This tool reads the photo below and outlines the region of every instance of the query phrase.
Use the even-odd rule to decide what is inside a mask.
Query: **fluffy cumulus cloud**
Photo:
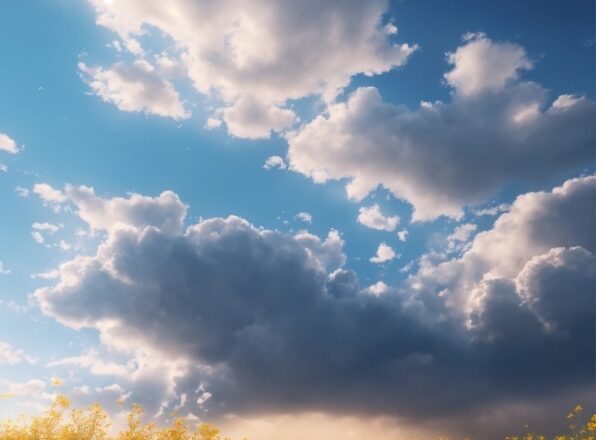
[[[176,233],[181,231],[186,213],[186,207],[175,193],[168,191],[161,193],[157,198],[147,197],[137,194],[132,194],[127,198],[116,197],[111,199],[105,199],[97,196],[93,188],[84,186],[78,187],[67,185],[65,189],[65,196],[75,207],[80,218],[86,222],[92,230],[106,231],[120,224],[141,227],[151,225],[167,233]]]
[[[270,170],[274,168],[278,168],[281,170],[283,170],[287,168],[287,166],[283,158],[279,156],[269,156],[271,157],[267,158],[263,166],[264,170]]]
[[[98,23],[117,33],[128,50],[138,57],[148,58],[152,48],[142,44],[139,37],[158,30],[174,44],[168,49],[167,64],[179,66],[178,75],[189,78],[198,92],[218,98],[222,103],[220,109],[230,132],[235,136],[253,138],[269,137],[271,131],[282,131],[295,121],[294,113],[283,106],[287,101],[317,95],[329,100],[348,84],[352,76],[361,73],[372,75],[385,72],[404,63],[416,47],[392,42],[397,27],[386,28],[383,18],[388,6],[386,0],[358,1],[298,2],[287,0],[247,2],[232,0],[214,3],[207,1],[175,0],[166,4],[158,0],[117,2],[90,0],[96,11]],[[95,92],[105,94],[105,81],[100,80]],[[93,76],[113,71],[94,69]],[[116,92],[116,100],[128,102]],[[136,102],[127,104],[136,108],[141,104]],[[148,75],[144,71],[138,75],[144,78]],[[121,65],[127,72],[132,67]],[[144,91],[140,97],[142,102],[146,96]]]
[[[370,228],[379,230],[392,231],[396,228],[400,220],[399,216],[387,216],[383,215],[378,204],[375,204],[369,207],[362,207],[359,209],[358,222],[363,225]]]
[[[106,70],[100,67],[91,67],[79,62],[79,68],[85,81],[94,93],[104,101],[112,103],[121,110],[131,112],[138,112],[176,119],[187,119],[190,115],[185,109],[178,94],[171,83],[162,77],[155,67],[143,60],[137,60],[129,64],[122,61],[116,63]]]
[[[15,154],[19,151],[18,146],[15,140],[13,139],[8,135],[4,133],[0,132],[0,151],[2,151],[11,154]]]
[[[238,100],[231,106],[227,108],[223,111],[223,116],[230,134],[237,137],[251,139],[269,138],[271,131],[281,132],[285,129],[291,127],[297,119],[296,114],[291,110],[261,103],[258,99],[247,99],[243,98]]]
[[[370,262],[378,264],[393,260],[393,259],[398,257],[398,256],[392,247],[388,245],[384,242],[379,244],[376,255],[370,258]]]
[[[444,262],[421,261],[419,270],[402,286],[391,287],[382,282],[363,288],[354,272],[344,269],[343,240],[335,230],[323,239],[303,231],[295,235],[255,227],[239,217],[207,219],[184,229],[184,206],[172,192],[158,197],[100,198],[87,188],[64,191],[77,202],[79,216],[107,232],[95,255],[79,256],[59,266],[56,284],[36,290],[35,297],[45,313],[73,328],[91,327],[97,329],[105,346],[146,355],[146,370],[124,364],[97,363],[100,374],[139,375],[135,385],[150,388],[152,398],[183,414],[260,413],[311,410],[397,415],[411,421],[478,416],[480,433],[496,433],[502,420],[488,416],[515,403],[525,417],[535,401],[567,403],[566,393],[593,386],[594,335],[589,329],[594,319],[594,224],[595,176],[571,180],[550,192],[530,193],[519,197],[488,231],[478,233],[462,256]],[[89,368],[98,353],[90,352],[57,362]],[[158,358],[171,362],[169,376],[149,369]],[[102,219],[108,211],[119,220],[107,225]],[[75,200],[75,191],[85,194]]]
[[[412,204],[414,220],[430,220],[442,215],[460,218],[463,206],[480,204],[509,182],[532,181],[554,177],[592,160],[595,137],[596,104],[589,99],[571,95],[563,95],[553,100],[549,98],[548,91],[536,83],[523,81],[519,78],[520,71],[530,68],[531,64],[522,48],[513,44],[494,42],[483,35],[474,35],[447,58],[454,66],[444,77],[453,90],[450,102],[424,102],[415,110],[384,102],[376,88],[359,88],[348,97],[347,101],[331,104],[326,112],[288,136],[289,146],[288,156],[290,168],[319,182],[346,178],[350,180],[346,188],[349,198],[360,200],[380,185]]]
[[[519,308],[520,304],[527,306],[526,312],[534,314],[543,325],[548,321],[532,304],[531,296],[547,295],[546,276],[562,276],[567,283],[570,277],[585,281],[594,277],[594,270],[588,267],[594,258],[596,215],[593,210],[596,193],[596,176],[572,179],[550,192],[529,193],[519,196],[507,212],[497,219],[492,229],[477,234],[461,257],[438,262],[427,259],[422,260],[419,272],[408,280],[413,292],[420,292],[419,300],[436,299],[433,295],[437,294],[453,311],[468,318],[468,325],[475,326],[478,318],[499,294],[490,294],[497,291],[510,291],[515,307]],[[558,297],[547,301],[559,300],[561,309],[566,301],[577,306],[579,315],[582,302],[581,298],[593,290],[584,283],[584,291],[554,283],[554,279],[550,289],[558,289]]]
[[[453,70],[444,75],[445,80],[459,93],[466,95],[470,95],[492,90],[497,91],[503,88],[507,83],[517,79],[521,71],[531,69],[533,65],[523,48],[515,44],[509,43],[494,43],[483,33],[464,34],[464,40],[466,44],[447,56],[448,62],[454,66]]]

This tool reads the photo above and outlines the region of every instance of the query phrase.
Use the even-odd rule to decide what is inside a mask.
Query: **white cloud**
[[[43,244],[45,242],[45,238],[41,232],[37,231],[32,231],[31,234],[32,238],[39,244]]]
[[[387,217],[382,214],[378,204],[375,204],[369,207],[362,207],[359,209],[358,222],[367,227],[378,230],[394,231],[400,220],[399,216],[395,216]]]
[[[593,254],[596,240],[594,226],[596,222],[594,208],[596,177],[591,176],[570,180],[549,192],[538,192],[521,195],[512,203],[510,211],[503,214],[496,220],[492,229],[478,233],[470,243],[461,257],[442,261],[422,260],[419,272],[410,278],[409,283],[417,292],[424,291],[439,293],[454,309],[467,313],[478,308],[478,299],[486,295],[487,282],[491,280],[504,280],[510,282],[516,279],[532,259],[546,255],[553,249],[580,247]],[[459,239],[467,239],[471,227],[466,227],[457,234]]]
[[[6,134],[0,132],[0,151],[2,151],[10,154],[14,154],[18,153],[19,150],[16,141]]]
[[[298,219],[306,223],[312,223],[312,216],[310,213],[306,212],[299,212],[296,216]]]
[[[269,170],[274,168],[278,168],[282,170],[286,169],[288,167],[287,166],[283,158],[279,156],[270,156],[265,162],[263,166],[264,170]]]
[[[239,138],[258,139],[269,138],[272,131],[281,132],[291,127],[297,120],[295,113],[291,110],[271,105],[263,104],[258,99],[240,99],[235,102],[233,106],[224,108],[222,113],[230,134]]]
[[[44,183],[39,183],[34,185],[33,192],[39,196],[43,201],[61,203],[67,200],[62,192],[53,188],[49,185]]]
[[[469,223],[457,226],[451,234],[447,238],[447,242],[448,248],[452,250],[460,248],[462,244],[468,242],[470,238],[477,228],[477,225]]]
[[[397,25],[396,27],[394,23],[389,23],[385,25],[384,29],[386,34],[389,35],[395,35],[399,32],[398,31]]]
[[[44,233],[49,234],[53,234],[63,227],[62,223],[61,225],[56,225],[46,222],[42,223],[32,223],[32,230],[31,234],[33,238],[38,244],[43,244],[45,241]]]
[[[59,190],[55,189],[49,185],[45,183],[38,183],[33,186],[32,191],[43,201],[44,206],[48,206],[52,208],[54,212],[59,212],[62,208],[62,204],[67,201],[66,196]],[[25,192],[20,192],[23,194]]]
[[[454,66],[452,70],[444,75],[445,80],[459,93],[466,95],[471,95],[488,91],[494,92],[503,89],[508,82],[516,80],[520,71],[531,69],[534,65],[528,58],[525,49],[515,44],[493,42],[482,33],[468,34],[464,36],[465,45],[458,48],[455,52],[447,54],[448,62]]]
[[[23,350],[12,347],[10,343],[0,341],[0,364],[7,364],[11,365],[18,364],[24,362],[31,364],[36,363],[37,359],[34,357],[27,355]]]
[[[406,241],[409,234],[409,233],[407,229],[403,229],[403,230],[397,232],[397,235],[400,241],[404,242]]]
[[[81,62],[78,66],[85,81],[94,93],[104,101],[112,103],[121,110],[131,112],[138,112],[176,119],[185,119],[190,117],[190,113],[186,111],[173,85],[159,74],[152,65],[143,60],[137,60],[130,64],[123,62],[118,62],[105,70],[100,67],[90,67]]]
[[[13,382],[2,379],[0,379],[0,392],[11,395],[27,397],[33,397],[31,396],[46,398],[52,397],[46,392],[46,384],[42,380],[34,379],[24,382]]]
[[[0,275],[7,275],[11,273],[11,271],[10,270],[5,268],[3,262],[0,261]]]
[[[472,213],[477,216],[494,216],[503,212],[505,212],[509,210],[510,206],[509,204],[503,203],[496,206],[485,208],[476,209],[472,210]]]
[[[65,193],[69,200],[75,207],[79,216],[87,223],[92,230],[102,230],[106,231],[119,224],[123,224],[140,228],[148,226],[155,226],[166,232],[177,232],[181,230],[186,212],[186,207],[175,193],[167,190],[156,197],[147,197],[133,193],[127,198],[116,197],[111,199],[105,199],[97,196],[93,188],[84,186],[76,187],[67,184]]]
[[[121,364],[113,362],[109,362],[104,360],[96,349],[90,349],[79,356],[69,357],[50,362],[45,367],[68,366],[74,366],[87,369],[94,375],[123,376],[128,376],[132,371],[134,369],[132,364]]]
[[[0,163],[0,172],[7,172],[8,168],[6,165]]]
[[[173,41],[168,55],[172,62],[183,64],[182,74],[191,80],[197,92],[220,99],[229,131],[236,137],[267,138],[271,131],[285,130],[295,119],[291,111],[283,108],[288,101],[315,95],[330,101],[357,74],[375,75],[404,64],[416,47],[392,43],[387,36],[398,31],[394,26],[383,26],[383,18],[387,11],[387,4],[384,0],[358,1],[332,1],[304,4],[289,0],[242,2],[227,0],[213,4],[207,1],[175,0],[166,4],[157,0],[138,0],[108,3],[102,0],[90,0],[96,10],[98,23],[116,32],[125,43],[133,40],[138,46],[134,52],[151,53],[151,49],[137,37],[157,30]]]
[[[592,162],[595,137],[596,104],[592,100],[562,98],[549,106],[548,91],[536,83],[520,81],[510,70],[502,86],[474,85],[491,88],[484,93],[454,93],[450,102],[424,103],[414,110],[384,102],[376,88],[359,88],[344,102],[334,103],[323,113],[297,131],[287,135],[289,144],[288,159],[290,168],[320,183],[330,180],[349,179],[345,189],[350,199],[361,200],[381,184],[395,196],[413,204],[413,221],[431,220],[443,215],[460,219],[463,215],[463,207],[476,205],[485,201],[509,183],[519,181],[543,181]],[[521,53],[521,47],[505,48],[484,38],[470,40],[464,47],[475,45],[471,56],[468,50],[458,53],[458,65],[467,56],[481,57],[480,50],[488,51],[482,69],[492,70],[491,63],[501,63],[493,51]]]
[[[215,129],[220,127],[222,123],[221,119],[210,117],[209,117],[206,122],[205,127],[208,129]]]
[[[59,277],[60,276],[60,272],[56,269],[52,269],[39,273],[30,275],[32,279],[55,279]]]
[[[389,286],[382,281],[379,281],[374,284],[368,287],[367,290],[371,295],[378,296],[385,294],[389,289]]]
[[[20,197],[21,197],[25,198],[29,196],[30,193],[28,189],[20,186],[17,186],[15,189],[16,194]]]
[[[33,223],[32,225],[32,229],[39,231],[46,232],[52,234],[56,232],[64,226],[62,225],[57,225],[46,222],[42,223]]]
[[[370,262],[378,264],[393,260],[395,258],[399,257],[395,252],[393,248],[382,241],[379,245],[375,256],[370,258]]]
[[[567,94],[563,94],[558,97],[552,104],[552,108],[555,109],[564,110],[572,107],[586,99],[584,96],[571,95]]]

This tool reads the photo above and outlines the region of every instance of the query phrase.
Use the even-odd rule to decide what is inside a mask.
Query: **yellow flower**
[[[54,403],[55,405],[62,408],[68,408],[70,405],[70,401],[68,397],[64,395],[59,395],[55,398]]]
[[[587,424],[587,428],[589,432],[596,432],[596,414],[593,414],[590,420]]]

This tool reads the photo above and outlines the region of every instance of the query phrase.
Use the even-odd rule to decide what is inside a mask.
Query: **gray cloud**
[[[324,240],[305,233],[294,235],[256,228],[238,217],[210,219],[177,231],[159,229],[170,222],[140,221],[113,225],[95,256],[77,257],[59,267],[59,283],[34,293],[43,311],[68,326],[98,328],[103,343],[113,348],[146,351],[146,356],[178,363],[177,371],[153,390],[162,390],[165,407],[184,413],[200,413],[207,408],[211,417],[232,412],[259,413],[302,409],[396,415],[414,420],[455,419],[493,411],[497,407],[555,398],[593,384],[593,333],[585,330],[594,319],[594,177],[571,180],[552,192],[523,194],[497,221],[492,230],[478,234],[461,257],[433,266],[426,264],[405,285],[376,296],[361,286],[355,273],[345,269],[341,237],[334,231]],[[499,433],[499,426],[486,419],[475,426],[488,436]],[[163,204],[161,198],[143,198],[146,204]],[[137,203],[131,199],[119,199],[124,205]],[[529,243],[517,241],[520,236],[528,237]],[[494,250],[480,253],[484,246]]]

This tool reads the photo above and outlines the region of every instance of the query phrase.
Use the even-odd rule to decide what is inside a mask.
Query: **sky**
[[[0,3],[0,393],[15,396],[0,402],[0,417],[41,410],[59,390],[82,406],[98,400],[119,421],[133,402],[144,404],[148,416],[165,423],[173,410],[193,421],[213,420],[234,436],[262,439],[397,437],[447,435],[497,439],[525,424],[551,432],[565,428],[564,414],[578,402],[594,412],[595,228],[595,7],[592,1],[527,0],[523,2],[376,0],[287,1],[117,0],[35,0]],[[52,387],[52,377],[64,382],[60,390]]]

